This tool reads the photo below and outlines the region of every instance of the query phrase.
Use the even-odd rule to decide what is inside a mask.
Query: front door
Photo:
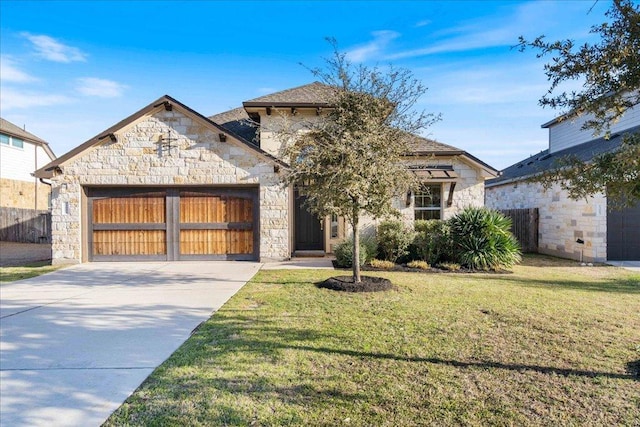
[[[295,203],[295,250],[301,251],[308,250],[324,250],[324,235],[321,223],[317,216],[309,212],[304,204],[306,200],[306,196],[300,195],[296,189],[294,193]]]

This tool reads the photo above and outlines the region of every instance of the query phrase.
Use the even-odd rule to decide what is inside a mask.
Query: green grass
[[[159,367],[109,419],[106,425],[326,425],[373,426],[455,425],[637,425],[640,414],[640,379],[635,371],[640,354],[640,275],[612,267],[580,267],[571,262],[530,255],[512,274],[485,274],[368,272],[391,279],[398,287],[392,292],[347,295],[313,286],[336,272],[304,270],[262,271],[197,331],[172,357]]]
[[[49,261],[42,261],[44,262],[39,262],[28,264],[24,266],[14,267],[0,267],[0,283],[6,283],[29,278],[34,277],[57,270],[62,266],[52,266]]]

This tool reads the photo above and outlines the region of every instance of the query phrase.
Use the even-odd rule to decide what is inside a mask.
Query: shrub
[[[432,265],[449,260],[453,258],[453,250],[451,242],[449,225],[448,222],[441,220],[419,220],[414,223],[415,231],[415,237],[410,248],[410,257],[414,260],[422,260],[427,262]]]
[[[426,270],[430,269],[430,265],[425,261],[421,260],[415,260],[407,263],[407,267],[419,269]]]
[[[390,270],[388,269],[393,269],[395,267],[395,263],[385,260],[373,259],[370,261],[370,265],[375,268],[383,269]]]
[[[457,263],[445,262],[447,263],[442,263],[437,266],[440,268],[449,271],[458,271],[461,269],[461,265]]]
[[[345,268],[351,268],[353,265],[353,238],[349,237],[336,245],[334,248],[334,254],[336,257],[336,263],[338,267]],[[360,244],[360,251],[359,255],[360,261],[360,266],[362,266],[370,259],[368,254],[367,245],[362,242]]]
[[[383,222],[378,226],[377,233],[378,251],[380,256],[384,259],[392,262],[396,262],[401,257],[408,254],[408,248],[414,237],[414,232],[406,225],[402,221],[396,220],[388,220]]]
[[[467,208],[449,220],[451,238],[454,246],[454,255],[457,261],[464,266],[472,269],[489,270],[494,270],[502,268],[510,268],[521,260],[521,254],[518,242],[510,232],[511,220],[500,213],[496,211],[484,208]]]
[[[365,263],[370,261],[378,256],[378,244],[375,235],[361,235],[360,240],[360,244],[366,248],[366,254]]]

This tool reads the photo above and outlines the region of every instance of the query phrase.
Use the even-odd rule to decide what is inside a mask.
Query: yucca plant
[[[485,270],[495,270],[505,268],[509,268],[521,261],[521,252],[519,243],[510,231],[511,225],[511,219],[496,211],[484,208],[466,208],[450,220],[450,234],[454,248],[455,256],[460,264],[470,269]]]

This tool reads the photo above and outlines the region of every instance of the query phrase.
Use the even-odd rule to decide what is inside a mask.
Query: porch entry
[[[307,197],[300,194],[298,189],[294,189],[294,212],[295,234],[294,240],[295,244],[294,251],[317,251],[324,250],[324,233],[321,221],[318,217],[310,212],[305,205]]]

